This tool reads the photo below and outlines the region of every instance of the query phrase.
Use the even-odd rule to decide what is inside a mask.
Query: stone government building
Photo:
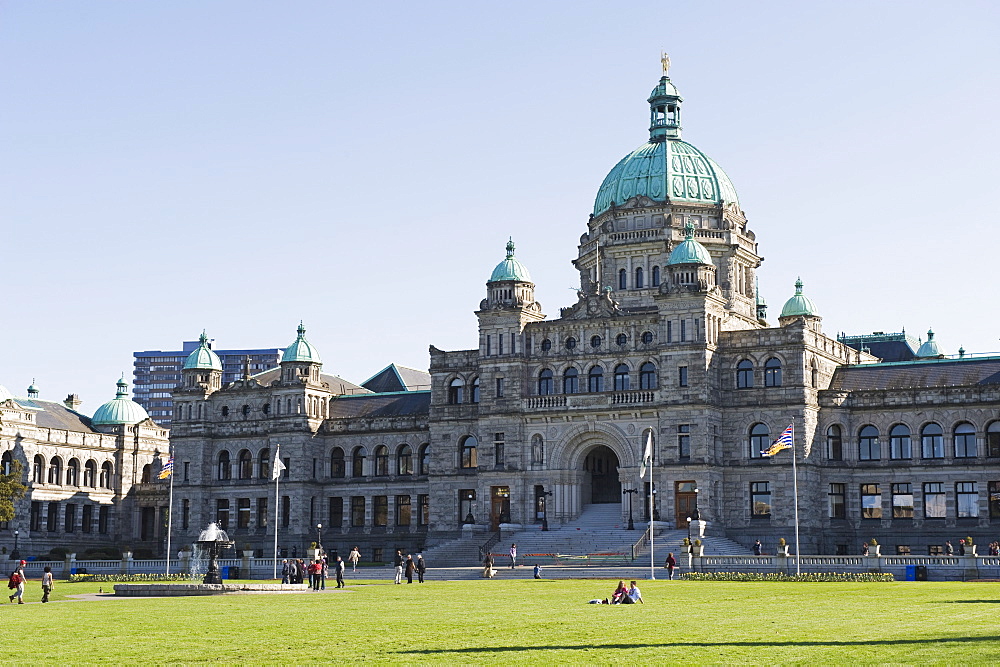
[[[209,521],[221,521],[240,548],[270,556],[277,521],[280,547],[301,556],[322,523],[324,546],[343,552],[356,543],[372,559],[389,559],[396,547],[410,553],[458,537],[470,523],[480,530],[537,528],[545,516],[555,526],[576,519],[590,504],[617,504],[624,519],[629,509],[623,489],[635,485],[646,435],[653,434],[654,517],[681,528],[696,510],[709,524],[708,532],[747,544],[793,538],[792,454],[761,455],[789,424],[794,424],[799,483],[802,553],[856,553],[862,541],[877,538],[886,553],[936,553],[946,541],[972,534],[980,545],[998,538],[992,523],[1000,512],[1000,357],[944,356],[932,334],[920,345],[904,334],[828,335],[800,280],[773,324],[755,284],[763,259],[732,183],[717,163],[681,137],[681,95],[665,75],[650,94],[649,139],[614,166],[598,190],[593,212],[581,227],[576,260],[581,279],[576,302],[548,318],[534,296],[534,285],[512,242],[490,277],[478,308],[479,338],[468,350],[444,351],[431,346],[429,374],[391,365],[359,385],[327,373],[303,326],[277,367],[222,385],[222,362],[203,340],[185,363],[175,392],[170,438],[175,457],[174,540],[179,545],[193,539]],[[277,508],[270,471],[277,447],[285,465]],[[649,514],[647,487],[638,484],[637,515]]]

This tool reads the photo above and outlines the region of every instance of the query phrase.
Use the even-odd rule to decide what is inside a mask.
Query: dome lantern
[[[527,268],[518,260],[514,256],[515,245],[510,237],[506,246],[506,258],[496,266],[491,275],[489,282],[509,281],[526,282],[531,282],[531,278]]]
[[[105,403],[96,410],[91,420],[93,425],[98,426],[133,425],[150,418],[143,407],[128,397],[128,386],[123,375],[117,383],[116,398]]]

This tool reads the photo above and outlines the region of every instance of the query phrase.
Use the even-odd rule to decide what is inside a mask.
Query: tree
[[[13,461],[7,473],[5,474],[0,473],[0,521],[12,521],[15,517],[14,502],[24,496],[27,490],[26,486],[22,481],[23,466],[17,461]]]

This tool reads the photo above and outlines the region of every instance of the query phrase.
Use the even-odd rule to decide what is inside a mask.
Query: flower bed
[[[158,574],[153,573],[149,574],[72,574],[69,578],[69,583],[86,582],[136,582],[177,581],[188,581],[192,578],[189,573],[169,574]]]
[[[709,572],[689,572],[680,575],[681,579],[693,581],[761,582],[889,582],[896,581],[891,573],[806,573],[798,575],[792,575],[780,573]]]

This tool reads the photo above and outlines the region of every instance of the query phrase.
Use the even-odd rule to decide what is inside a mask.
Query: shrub
[[[695,539],[694,541],[694,545],[696,546],[700,546],[702,545],[702,541],[699,539]]]
[[[968,537],[965,538],[966,545],[972,545],[974,544],[973,539],[974,538]]]
[[[780,538],[778,541],[778,545],[780,546],[784,546],[786,545],[786,541],[785,538]]]
[[[70,553],[69,549],[62,547],[56,547],[51,549],[47,557],[43,558],[43,560],[64,560],[69,553]]]
[[[874,546],[878,546],[878,542],[874,539],[870,539],[868,543],[870,547],[871,546],[874,547]]]
[[[187,581],[191,579],[191,575],[187,573],[169,574],[161,574],[151,573],[149,574],[71,574],[69,578],[69,583],[88,582],[144,582],[167,581]]]
[[[806,573],[799,575],[792,575],[781,573],[731,572],[690,572],[681,574],[680,578],[693,581],[761,582],[894,582],[894,576],[890,573],[871,572],[867,573]]]
[[[121,553],[119,550],[112,548],[91,548],[78,555],[78,560],[121,560]]]

